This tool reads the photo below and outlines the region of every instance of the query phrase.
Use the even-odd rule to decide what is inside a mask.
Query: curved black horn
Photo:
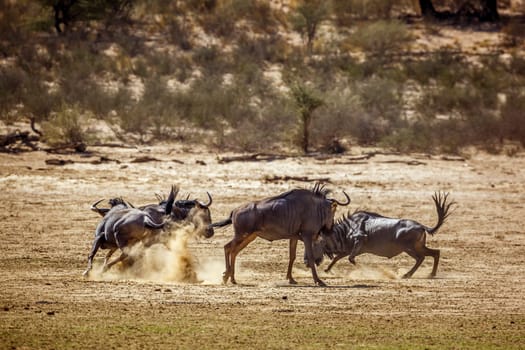
[[[212,203],[213,200],[212,199],[211,194],[210,196],[209,192],[206,192],[208,196],[209,200],[210,201],[206,204],[205,204],[201,202],[199,202],[200,205],[204,207],[209,207]]]
[[[98,211],[97,205],[105,199],[102,199],[92,204],[90,209],[96,211]]]
[[[351,200],[347,193],[344,190],[343,193],[345,196],[347,200],[347,202],[345,203],[339,202],[338,200],[334,199],[330,199],[330,201],[334,202],[341,206],[345,206],[350,204]]]

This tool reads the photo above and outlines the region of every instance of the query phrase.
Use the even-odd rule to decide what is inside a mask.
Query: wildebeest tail
[[[453,201],[447,203],[449,193],[436,192],[432,197],[435,204],[438,217],[438,221],[436,225],[431,228],[426,226],[426,232],[432,235],[437,232],[439,228],[440,228],[451,213],[450,208],[457,203]]]
[[[223,227],[232,224],[232,219],[233,211],[228,218],[224,220],[214,223],[213,223],[208,226],[212,228],[217,227]]]

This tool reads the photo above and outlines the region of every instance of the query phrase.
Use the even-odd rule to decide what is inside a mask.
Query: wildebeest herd
[[[327,285],[318,277],[316,269],[325,256],[332,260],[325,271],[329,271],[336,262],[347,255],[351,263],[355,265],[355,257],[365,252],[390,258],[405,252],[416,260],[415,264],[403,277],[410,278],[428,255],[434,259],[431,277],[436,276],[440,254],[439,250],[426,248],[426,234],[434,235],[448,217],[455,202],[449,200],[449,193],[436,192],[432,197],[437,211],[437,222],[435,226],[429,227],[412,220],[391,218],[367,211],[358,211],[335,220],[336,206],[348,206],[352,200],[343,190],[346,200],[342,202],[328,196],[332,192],[319,182],[310,189],[297,188],[272,197],[247,203],[233,210],[227,219],[212,224],[210,209],[212,198],[208,192],[208,204],[195,199],[176,200],[180,188],[173,185],[167,199],[157,196],[160,202],[137,207],[119,197],[108,200],[111,208],[99,208],[100,200],[91,205],[91,209],[102,217],[95,231],[95,236],[84,276],[88,276],[98,249],[109,249],[102,268],[103,272],[115,265],[128,259],[128,248],[139,242],[147,246],[165,241],[169,236],[169,227],[174,224],[181,225],[191,225],[196,234],[208,238],[214,236],[214,228],[233,225],[234,237],[224,247],[225,261],[224,284],[229,280],[235,285],[235,264],[237,255],[258,236],[270,241],[289,239],[289,260],[286,278],[291,285],[297,283],[292,276],[292,269],[296,256],[297,243],[300,239],[304,244],[304,262],[310,268],[315,285]],[[121,250],[120,256],[109,263],[109,259],[116,250]]]

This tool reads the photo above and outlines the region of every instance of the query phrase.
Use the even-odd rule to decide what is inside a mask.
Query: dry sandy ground
[[[525,153],[511,157],[476,154],[463,161],[423,155],[379,155],[364,161],[352,161],[351,155],[325,159],[299,157],[273,161],[218,163],[218,155],[184,149],[177,144],[133,149],[95,148],[93,157],[39,153],[0,154],[0,281],[0,349],[102,348],[336,348],[525,348],[525,233],[523,226],[525,211]],[[206,201],[206,190],[213,194],[212,215],[215,220],[224,219],[234,207],[251,200],[273,195],[295,187],[312,187],[312,183],[264,181],[270,176],[295,176],[330,179],[328,185],[342,201],[342,189],[348,192],[353,200],[349,208],[339,208],[338,216],[358,208],[376,211],[385,215],[415,219],[430,226],[437,220],[431,196],[437,190],[449,191],[459,205],[439,232],[428,240],[428,246],[442,250],[437,279],[428,279],[432,262],[428,257],[411,280],[400,278],[414,263],[406,254],[390,259],[367,255],[358,256],[356,267],[342,259],[329,274],[319,271],[328,288],[314,287],[311,275],[302,262],[302,243],[293,270],[299,286],[287,286],[285,279],[288,249],[286,241],[268,242],[257,238],[238,257],[237,286],[220,284],[224,267],[222,246],[232,238],[232,227],[219,229],[211,239],[191,238],[176,252],[156,251],[157,273],[124,274],[116,272],[82,278],[98,218],[88,207],[97,199],[121,196],[137,205],[156,202],[155,193],[167,193],[171,184],[179,184],[182,193]],[[180,254],[188,255],[201,282],[187,283],[178,281],[176,256]],[[74,163],[61,166],[47,165],[44,160],[52,158],[71,159]],[[133,158],[149,155],[163,161],[132,164]],[[90,163],[102,155],[120,162]],[[105,252],[98,252],[95,270],[99,269]]]

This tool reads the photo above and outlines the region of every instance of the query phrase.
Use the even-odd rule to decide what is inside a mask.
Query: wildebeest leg
[[[130,239],[126,233],[118,231],[114,234],[117,247],[122,251],[121,255],[116,259],[111,262],[106,264],[104,270],[103,268],[104,273],[106,271],[114,265],[124,260],[128,257],[128,255],[125,251],[127,248],[137,242],[137,239]],[[111,256],[112,252],[111,254],[107,253]]]
[[[104,272],[106,271],[114,265],[119,262],[122,261],[127,258],[128,254],[127,254],[124,252],[122,252],[120,256],[116,259],[104,266],[103,271]]]
[[[293,264],[296,258],[296,251],[298,240],[299,239],[293,238],[291,240],[290,238],[289,249],[289,261],[287,273],[286,277],[288,280],[290,284],[297,284],[297,282],[293,279],[292,274],[292,270]]]
[[[434,258],[432,271],[429,277],[435,277],[437,272],[438,265],[440,256],[440,250],[432,249],[425,246],[424,245],[421,249],[421,253],[425,256],[430,256]]]
[[[243,236],[238,238],[236,237],[230,242],[229,253],[229,269],[226,270],[223,276],[223,282],[226,283],[229,277],[232,284],[237,284],[234,276],[235,272],[235,263],[236,257],[239,253],[244,248],[257,237],[256,233],[252,233],[247,236]],[[226,245],[225,247],[225,256],[226,254]],[[225,258],[228,259],[228,256]]]
[[[351,263],[355,265],[355,258],[356,256],[361,254],[361,250],[364,244],[364,239],[360,238],[356,238],[356,240],[354,243],[354,245],[350,254],[349,255],[349,260]]]
[[[326,269],[323,271],[327,272],[331,271],[330,270],[333,266],[338,261],[346,256],[350,255],[348,254],[344,253],[346,254],[341,254],[336,256],[330,263]]]
[[[225,244],[224,248],[225,258],[225,267],[226,269],[224,273],[223,274],[223,283],[226,284],[229,278],[230,274],[230,257],[231,247],[233,242],[233,238],[231,241],[226,244]]]
[[[92,268],[92,264],[94,257],[96,254],[102,243],[103,238],[104,240],[104,235],[100,235],[95,238],[95,239],[90,253],[88,257],[88,264],[87,268],[84,272],[83,275],[87,277],[89,273]]]
[[[316,271],[315,262],[312,243],[313,243],[312,235],[307,234],[303,234],[303,241],[305,246],[305,250],[307,257],[308,261],[308,265],[310,266],[312,272],[312,276],[314,280],[315,283],[320,286],[326,286],[326,284],[321,280],[319,278]]]
[[[434,259],[433,268],[430,276],[435,278],[437,271],[440,255],[440,250],[432,249],[424,247],[427,249],[428,253],[427,252],[428,255],[433,257]]]
[[[412,268],[412,269],[403,275],[403,278],[410,278],[415,272],[419,267],[424,260],[424,255],[420,255],[419,253],[412,250],[406,250],[405,252],[415,259],[416,261],[415,265]]]
[[[106,255],[104,261],[103,268],[104,272],[107,268],[106,266],[109,260],[109,259],[112,255],[117,249],[115,246],[114,248],[110,248],[109,252]]]

